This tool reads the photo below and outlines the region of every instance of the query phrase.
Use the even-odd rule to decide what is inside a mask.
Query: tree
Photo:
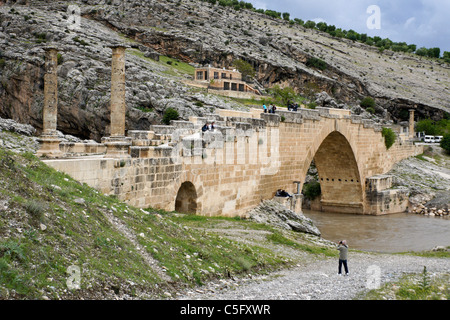
[[[440,58],[440,48],[434,47],[436,48],[432,48],[428,49],[428,57],[433,58]]]
[[[324,22],[321,22],[317,23],[317,28],[321,31],[326,32],[327,30],[327,24]]]
[[[238,70],[242,75],[244,79],[247,77],[253,78],[254,77],[256,73],[252,65],[249,63],[241,59],[240,59],[233,61],[233,66],[237,68]]]
[[[164,113],[162,121],[164,124],[169,125],[171,120],[177,120],[179,117],[179,115],[178,111],[172,108],[167,108]]]
[[[286,106],[292,101],[296,98],[296,94],[293,88],[289,87],[282,88],[278,85],[276,85],[270,90],[275,99],[277,99],[281,104]]]
[[[283,14],[282,12],[282,17],[284,20],[289,21],[290,19],[290,13],[286,12],[284,12]]]
[[[436,126],[434,122],[430,119],[425,119],[418,121],[416,125],[416,131],[419,132],[423,132],[427,135],[433,135],[433,136],[438,134],[438,131]]]
[[[440,145],[450,156],[450,134],[446,134],[441,141]]]
[[[302,190],[302,194],[304,195],[306,199],[311,200],[313,200],[321,195],[321,187],[319,182],[317,181],[313,181],[309,183],[305,183]]]
[[[444,61],[448,63],[450,63],[450,52],[446,51],[444,51],[443,56]]]
[[[364,98],[360,103],[360,106],[364,108],[370,108],[368,107],[374,108],[376,104],[375,105],[375,101],[374,99],[370,97],[368,97]]]
[[[420,56],[427,56],[428,54],[428,49],[424,48],[426,47],[422,47],[416,50],[416,54]]]
[[[306,28],[314,29],[316,27],[316,23],[314,21],[308,20],[304,25],[305,29]]]
[[[303,20],[298,18],[294,18],[295,23],[299,24],[300,25],[304,25],[304,21]]]

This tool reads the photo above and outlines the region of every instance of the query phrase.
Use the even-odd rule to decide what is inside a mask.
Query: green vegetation
[[[440,144],[440,145],[450,156],[450,134],[445,134]]]
[[[61,53],[58,53],[57,56],[57,64],[60,65],[64,62],[64,58]]]
[[[178,59],[173,58],[166,56],[160,56],[159,59],[160,64],[167,65],[165,66],[170,66],[174,72],[176,76],[177,73],[193,75],[194,74],[195,68],[189,64],[178,60]]]
[[[238,59],[234,61],[233,64],[242,75],[243,78],[253,78],[255,75],[255,71],[252,65],[249,63],[241,59]]]
[[[358,298],[368,300],[382,300],[387,298],[395,300],[448,300],[450,297],[450,291],[448,286],[450,278],[448,274],[437,277],[431,278],[427,270],[426,266],[424,266],[423,272],[419,274],[411,274],[403,276],[400,280],[395,283],[388,283],[378,289],[372,290],[363,296]]]
[[[375,105],[375,100],[371,97],[366,97],[360,102],[360,106],[364,108],[374,108],[376,104]]]
[[[277,85],[270,89],[271,96],[272,95],[275,100],[276,103],[285,106],[287,106],[289,102],[291,102],[297,99],[298,97],[295,92],[293,88],[289,87],[286,87],[282,88],[278,85]]]
[[[390,128],[382,128],[382,136],[384,137],[385,141],[385,145],[388,150],[393,144],[394,144],[396,139],[396,135],[394,131]]]
[[[36,39],[36,43],[40,44],[41,43],[45,43],[46,41],[46,33],[35,33],[37,32],[33,33],[33,35],[34,35]]]
[[[315,199],[321,195],[321,190],[320,183],[317,181],[312,181],[314,182],[306,183],[304,184],[303,188],[302,193],[306,199],[310,200],[314,200]]]
[[[306,65],[309,67],[313,67],[323,71],[327,69],[328,66],[326,62],[318,58],[312,57],[307,60]]]
[[[418,121],[416,125],[416,132],[425,132],[426,135],[441,135],[443,136],[447,134],[450,134],[450,119],[448,118],[448,114],[442,119],[439,121],[434,121],[430,119],[423,119]]]
[[[164,113],[162,120],[163,123],[167,125],[169,125],[171,120],[178,120],[179,118],[179,114],[177,110],[172,108],[167,108]]]
[[[73,41],[79,43],[80,45],[87,46],[89,45],[89,43],[82,39],[81,39],[77,36],[76,36],[72,38]]]
[[[0,296],[12,299],[38,299],[105,298],[108,290],[127,294],[135,298],[157,298],[170,289],[164,285],[160,271],[149,268],[144,255],[150,256],[176,284],[183,286],[199,285],[213,279],[235,276],[242,273],[266,272],[298,262],[279,254],[277,249],[270,246],[286,246],[322,257],[336,254],[334,250],[314,244],[303,234],[278,230],[269,226],[235,218],[193,216],[150,209],[138,209],[120,202],[116,197],[103,195],[86,185],[78,183],[67,175],[50,168],[30,153],[16,154],[0,148],[0,180],[2,184],[0,191],[0,235]],[[262,244],[250,244],[225,237],[223,231],[214,232],[214,228],[220,229],[257,230],[266,230],[268,240]],[[80,289],[68,289],[67,282],[69,277],[68,270],[70,266],[78,266],[81,272]]]

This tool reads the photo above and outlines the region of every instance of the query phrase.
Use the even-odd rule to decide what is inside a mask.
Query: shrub
[[[322,70],[322,71],[327,69],[327,63],[324,61],[318,58],[312,57],[307,60],[306,65],[309,67],[313,67]]]
[[[61,53],[58,53],[57,56],[57,64],[60,65],[64,62],[64,58]]]
[[[165,110],[162,121],[163,121],[164,124],[169,125],[171,120],[176,120],[179,118],[179,114],[178,111],[172,108],[169,108]]]
[[[446,134],[443,138],[440,144],[441,148],[442,148],[448,153],[446,154],[450,154],[450,134]]]
[[[321,191],[320,183],[316,181],[313,182],[312,182],[304,184],[302,192],[305,198],[311,200],[313,200],[319,196],[320,196],[321,192]]]
[[[396,135],[394,131],[390,128],[383,128],[382,131],[382,136],[384,137],[385,141],[385,145],[388,150],[393,144],[394,144],[396,139]]]
[[[368,107],[375,108],[375,101],[374,99],[370,97],[368,97],[364,98],[360,103],[360,106],[364,108],[370,108]]]
[[[374,114],[375,113],[375,109],[373,107],[370,107],[366,108],[366,111],[371,114]]]
[[[241,59],[236,59],[238,60],[233,61],[233,66],[237,68],[237,70],[241,73],[243,78],[245,79],[247,77],[253,78],[254,77],[256,73],[252,65],[249,63]]]
[[[425,119],[418,121],[416,125],[416,131],[419,132],[425,132],[426,135],[436,135],[438,134],[438,130],[434,121],[430,119]]]
[[[37,201],[34,200],[30,200],[25,203],[25,208],[28,213],[34,218],[37,220],[40,220],[45,210],[45,208],[43,204]]]

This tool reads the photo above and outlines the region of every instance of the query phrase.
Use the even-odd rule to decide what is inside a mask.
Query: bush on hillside
[[[162,121],[164,124],[169,125],[171,120],[175,120],[179,119],[179,115],[178,111],[172,108],[169,108],[165,110]]]
[[[443,148],[446,152],[446,153],[450,155],[450,134],[446,134],[443,138],[440,144],[441,148]]]
[[[368,97],[364,98],[360,103],[360,106],[364,108],[375,108],[375,101],[374,99],[370,97]]]
[[[394,144],[396,139],[396,135],[394,131],[390,128],[383,128],[382,131],[382,136],[384,137],[385,141],[385,145],[388,150],[393,144]]]

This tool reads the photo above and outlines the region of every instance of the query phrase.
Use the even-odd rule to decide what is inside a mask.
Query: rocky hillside
[[[56,1],[29,0],[25,1],[3,1],[0,10],[0,116],[31,124],[39,130],[41,126],[43,91],[43,47],[55,43],[60,50],[59,83],[60,91],[58,128],[63,132],[87,139],[99,139],[107,133],[109,120],[108,109],[110,81],[110,44],[119,42],[126,43],[131,47],[127,50],[127,128],[144,129],[151,123],[160,122],[162,112],[169,107],[177,108],[182,118],[211,112],[216,108],[240,108],[238,103],[213,96],[183,84],[183,80],[192,78],[194,65],[210,64],[222,67],[230,67],[235,59],[244,59],[254,66],[258,82],[268,88],[276,84],[290,86],[305,95],[312,89],[327,92],[342,107],[356,106],[363,97],[372,96],[377,100],[377,112],[386,119],[405,120],[405,111],[417,104],[419,116],[441,118],[445,110],[450,111],[449,98],[450,68],[447,64],[416,56],[386,51],[382,54],[375,48],[348,40],[332,38],[327,34],[308,29],[244,9],[238,10],[198,0],[162,0],[98,1],[94,0]],[[307,64],[311,58],[318,58],[326,62],[326,68],[321,70]],[[75,29],[71,24],[80,8],[80,27]]]

